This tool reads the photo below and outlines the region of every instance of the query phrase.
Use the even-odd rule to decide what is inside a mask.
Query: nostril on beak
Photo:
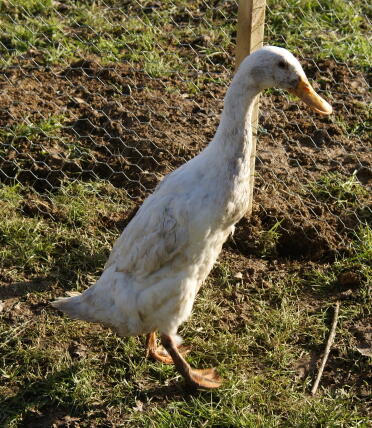
[[[300,80],[300,78],[294,78],[296,79],[292,79],[290,82],[291,88],[295,89],[297,86]]]

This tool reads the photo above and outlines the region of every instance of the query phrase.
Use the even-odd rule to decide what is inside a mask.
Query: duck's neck
[[[224,106],[219,126],[211,145],[224,159],[238,159],[250,157],[252,141],[252,129],[251,124],[253,107],[255,102],[256,97],[260,91],[252,80],[247,79],[247,69],[240,68],[233,79],[224,99]]]

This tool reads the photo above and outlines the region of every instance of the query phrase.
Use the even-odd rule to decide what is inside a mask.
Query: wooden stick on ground
[[[338,315],[340,306],[340,302],[338,300],[335,307],[332,325],[329,337],[327,342],[326,347],[324,354],[319,371],[318,372],[315,382],[311,391],[311,393],[313,396],[316,394],[319,384],[321,378],[328,358],[330,351],[332,345],[335,337],[337,323],[338,319]]]

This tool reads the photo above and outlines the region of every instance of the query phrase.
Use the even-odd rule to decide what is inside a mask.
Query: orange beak
[[[301,78],[299,82],[295,89],[289,89],[289,91],[297,96],[308,105],[317,112],[324,115],[328,115],[332,113],[332,109],[331,105],[316,93],[306,78],[307,77]]]

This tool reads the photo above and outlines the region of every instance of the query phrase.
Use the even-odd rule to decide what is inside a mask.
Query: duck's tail
[[[80,294],[76,292],[69,293],[68,297],[60,298],[50,303],[53,307],[67,314],[70,318],[82,320],[95,323],[99,323],[113,329],[123,336],[137,335],[142,333],[142,324],[138,314],[136,303],[136,294],[132,292],[128,291],[128,279],[124,273],[116,271],[116,266],[114,265],[105,270],[97,282]]]
[[[90,308],[82,294],[78,293],[69,293],[71,297],[65,297],[59,298],[51,303],[52,306],[61,311],[65,313],[71,318],[75,319],[79,319],[87,321],[93,321],[90,315]]]

